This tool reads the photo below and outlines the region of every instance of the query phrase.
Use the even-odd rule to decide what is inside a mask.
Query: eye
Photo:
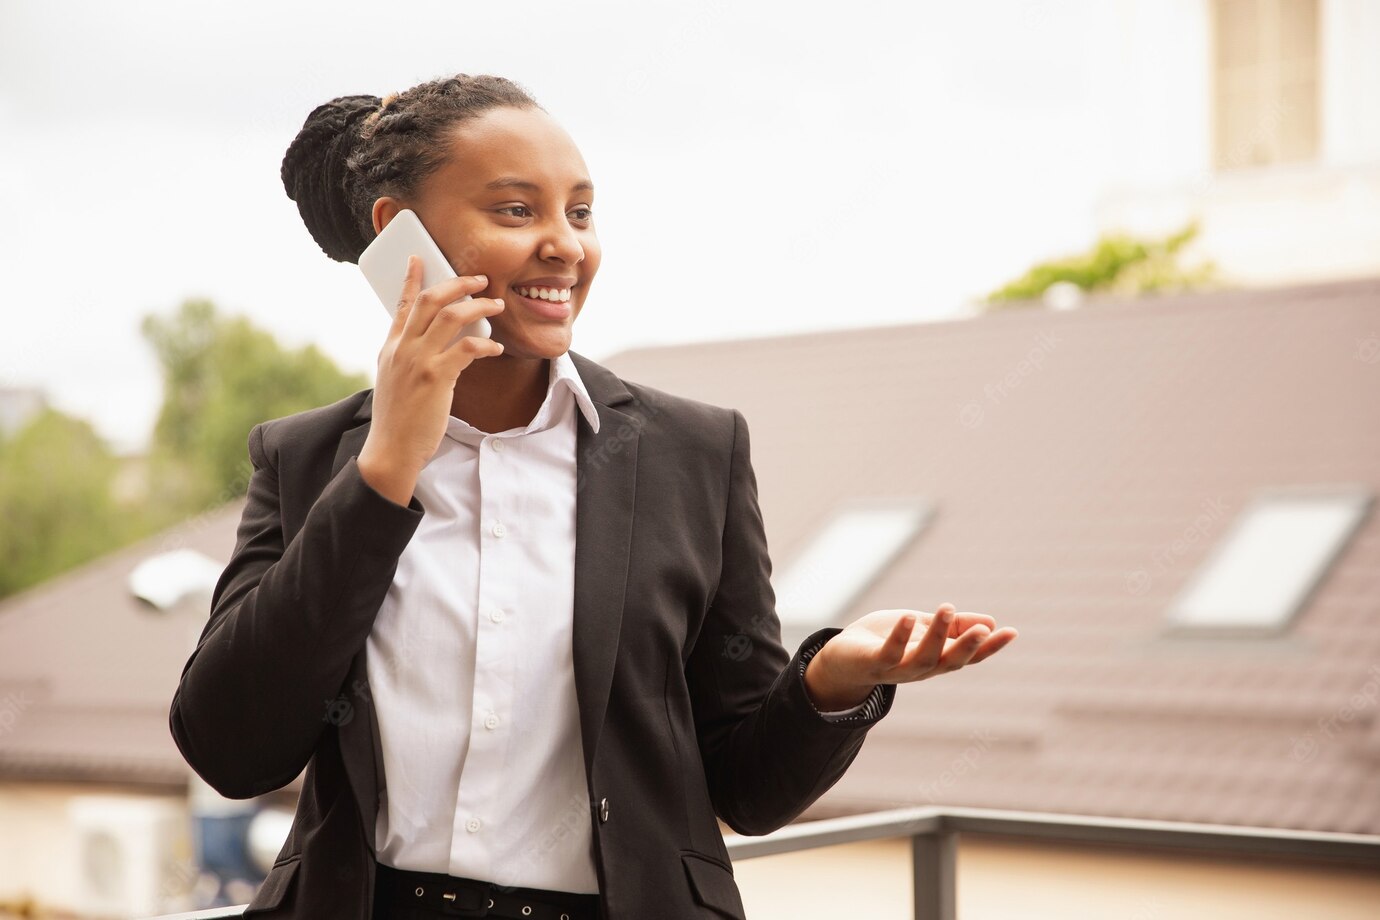
[[[500,212],[505,212],[517,210],[528,211],[530,210],[526,205],[516,205],[514,206],[509,206],[497,209]],[[515,217],[519,217],[530,216],[530,214],[523,215],[512,215]]]
[[[572,214],[579,213],[584,216],[574,218],[581,221],[587,221],[592,219],[592,209],[584,206],[572,209]]]

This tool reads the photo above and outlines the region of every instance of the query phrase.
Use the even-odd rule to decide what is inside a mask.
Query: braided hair
[[[295,201],[308,230],[326,255],[339,262],[354,262],[375,236],[372,218],[373,203],[381,196],[411,197],[425,179],[443,165],[448,154],[447,136],[454,125],[501,106],[543,109],[521,85],[500,76],[459,74],[438,78],[386,96],[352,95],[338,97],[313,109],[283,157],[280,173],[288,197]]]

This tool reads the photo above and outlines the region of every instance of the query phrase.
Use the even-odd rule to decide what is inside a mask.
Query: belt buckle
[[[448,891],[442,895],[444,913],[462,917],[487,917],[492,901],[486,891],[465,887],[460,887],[453,891]]]

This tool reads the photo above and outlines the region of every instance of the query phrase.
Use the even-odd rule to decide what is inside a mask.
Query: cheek
[[[478,229],[459,239],[456,249],[462,256],[453,260],[458,266],[463,264],[463,274],[485,273],[496,281],[509,275],[524,264],[524,252],[512,235],[489,229]]]
[[[596,271],[601,263],[602,253],[601,246],[596,238],[592,238],[582,242],[585,255],[586,270],[591,274]]]

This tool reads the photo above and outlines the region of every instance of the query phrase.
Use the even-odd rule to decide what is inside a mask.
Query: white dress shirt
[[[590,811],[575,690],[572,651],[576,491],[576,403],[596,432],[600,419],[568,352],[551,361],[547,397],[529,425],[490,435],[452,416],[437,452],[421,472],[414,493],[426,512],[405,550],[367,642],[367,674],[378,717],[385,773],[375,836],[377,859],[392,867],[579,893],[598,893]]]
[[[442,873],[511,885],[584,893],[599,892],[572,658],[576,500],[577,406],[597,433],[600,419],[568,352],[551,361],[547,397],[529,425],[490,435],[452,416],[438,450],[419,475],[414,493],[426,512],[403,554],[367,642],[367,671],[378,720],[385,775],[374,837],[377,859],[395,868]],[[824,716],[830,721],[863,719],[880,704],[871,698],[864,704]]]

